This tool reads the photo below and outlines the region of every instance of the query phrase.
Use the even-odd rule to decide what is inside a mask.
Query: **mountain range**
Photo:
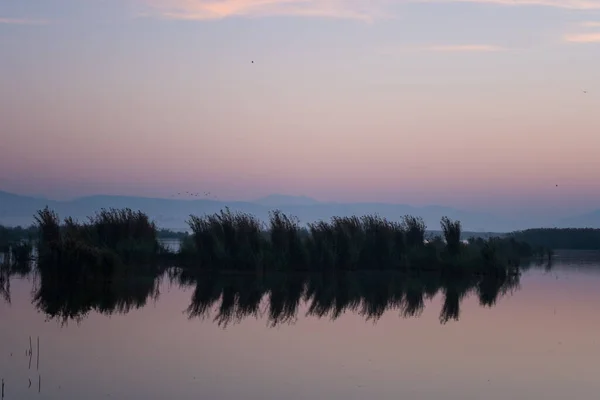
[[[206,199],[174,199],[103,195],[92,196],[63,201],[14,194],[0,191],[0,224],[11,226],[26,226],[32,224],[34,213],[46,206],[58,213],[61,218],[69,216],[82,220],[103,208],[129,208],[143,211],[156,221],[159,227],[176,230],[187,230],[186,222],[191,214],[200,215],[218,212],[228,206],[233,211],[239,211],[252,214],[264,221],[268,221],[269,211],[279,209],[287,214],[297,216],[303,224],[338,216],[376,214],[392,220],[398,220],[404,215],[421,216],[431,230],[439,230],[441,216],[461,221],[464,230],[474,232],[506,232],[535,227],[585,227],[600,228],[600,209],[585,214],[552,220],[533,217],[527,218],[520,217],[510,218],[489,213],[473,212],[442,206],[427,206],[419,207],[403,204],[373,203],[345,203],[323,202],[307,197],[276,194],[252,201],[221,201]]]

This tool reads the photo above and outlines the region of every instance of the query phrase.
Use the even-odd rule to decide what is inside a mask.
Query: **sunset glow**
[[[100,193],[164,196],[189,187],[208,190],[225,199],[250,199],[274,193],[305,195],[329,201],[370,201],[447,205],[488,209],[553,207],[564,210],[574,207],[595,208],[600,200],[600,116],[600,0],[226,0],[165,0],[105,1],[59,0],[51,2],[0,2],[0,190],[60,198]]]

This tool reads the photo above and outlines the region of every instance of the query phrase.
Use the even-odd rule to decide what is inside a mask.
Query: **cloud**
[[[220,19],[239,16],[252,17],[285,16],[298,16],[352,19],[367,21],[371,21],[376,18],[385,18],[386,14],[382,10],[382,4],[390,2],[390,0],[145,0],[150,7],[163,17],[171,19],[194,20],[203,20]]]
[[[593,32],[591,33],[583,33],[569,34],[565,35],[564,40],[565,42],[574,43],[600,43],[600,32]]]
[[[416,46],[388,46],[380,47],[376,50],[382,55],[387,56],[391,55],[392,56],[399,53],[412,52],[455,52],[459,53],[476,52],[492,52],[507,51],[511,49],[494,45],[480,44],[463,44],[461,45],[438,45]]]
[[[49,23],[50,22],[46,20],[28,19],[27,19],[5,18],[0,17],[0,24],[17,25],[44,25]]]
[[[443,45],[423,47],[422,50],[444,52],[490,52],[503,51],[507,49],[497,46],[492,45],[470,44],[463,45]]]
[[[417,3],[471,3],[508,6],[535,6],[557,8],[577,10],[600,10],[600,0],[409,0],[406,2]]]
[[[585,21],[580,24],[582,27],[591,28],[600,27],[600,21]]]
[[[436,4],[467,3],[509,6],[533,6],[580,10],[600,10],[600,0],[137,0],[150,9],[150,13],[144,12],[139,15],[149,16],[153,15],[171,19],[194,20],[205,20],[220,19],[232,17],[298,16],[336,18],[370,21],[381,18],[392,17],[393,13],[387,6],[396,6],[406,4]]]

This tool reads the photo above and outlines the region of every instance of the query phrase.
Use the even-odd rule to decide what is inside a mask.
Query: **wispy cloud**
[[[49,23],[50,22],[46,20],[34,19],[12,18],[6,18],[0,17],[0,24],[19,25],[44,25]]]
[[[565,35],[564,40],[565,42],[574,43],[600,43],[600,32],[593,32],[591,33],[583,33],[569,34]]]
[[[472,52],[476,53],[499,52],[513,50],[509,48],[487,44],[460,44],[456,45],[437,45],[415,46],[408,45],[406,46],[384,46],[377,49],[378,53],[385,56],[393,56],[400,53],[413,52],[441,52],[468,53]]]
[[[427,46],[420,49],[427,51],[450,52],[489,52],[504,51],[508,49],[501,47],[492,45],[470,44],[463,45],[447,45]]]
[[[600,27],[600,21],[584,21],[586,22],[582,22],[581,25],[583,27],[589,28],[593,28]]]
[[[239,16],[252,17],[287,16],[325,17],[330,18],[353,19],[367,21],[371,21],[376,18],[382,18],[387,17],[382,8],[383,3],[387,3],[390,0],[244,0],[146,0],[148,5],[163,17],[172,19],[195,20],[208,20]]]
[[[510,6],[534,6],[581,10],[600,10],[600,0],[137,0],[153,11],[149,14],[144,12],[143,15],[157,15],[164,18],[190,20],[207,20],[234,17],[302,16],[352,19],[368,21],[381,18],[392,17],[392,11],[387,7],[413,3],[431,4],[468,3]]]
[[[409,2],[416,3],[472,3],[509,6],[536,6],[557,8],[579,10],[596,10],[600,9],[600,0],[408,0]]]

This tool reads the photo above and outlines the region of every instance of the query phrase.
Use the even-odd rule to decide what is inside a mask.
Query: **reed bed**
[[[89,278],[97,278],[112,279],[116,274],[134,268],[134,272],[151,271],[156,268],[156,262],[166,251],[158,242],[156,225],[142,212],[136,212],[129,209],[103,209],[83,223],[67,218],[61,224],[58,214],[46,208],[39,211],[35,217],[38,228],[38,268],[42,274],[46,273],[62,279],[77,280]]]
[[[426,240],[426,225],[422,219],[414,216],[403,216],[398,223],[375,215],[359,217],[334,217],[329,221],[321,221],[309,224],[307,229],[302,227],[297,219],[277,211],[271,212],[269,224],[265,225],[254,216],[244,213],[234,213],[227,209],[216,214],[200,217],[192,216],[188,223],[192,231],[191,235],[183,241],[178,258],[184,267],[195,270],[262,272],[273,271],[350,271],[363,270],[440,271],[450,274],[478,273],[483,274],[512,274],[523,259],[536,255],[529,245],[518,242],[511,238],[472,239],[467,244],[461,241],[461,224],[444,216],[441,221],[443,237],[436,237]]]
[[[125,273],[146,272],[151,275],[160,271],[159,265],[180,266],[193,273],[209,271],[230,271],[260,273],[274,272],[394,271],[436,271],[452,276],[475,274],[507,275],[516,273],[523,259],[537,255],[532,247],[513,238],[470,239],[467,244],[460,240],[462,232],[461,223],[445,217],[440,220],[442,236],[426,238],[427,227],[422,218],[407,215],[393,221],[373,215],[332,218],[328,221],[319,221],[302,226],[297,218],[289,216],[279,211],[272,211],[267,225],[251,214],[233,212],[229,209],[200,217],[191,215],[188,224],[192,233],[183,237],[179,251],[175,254],[159,244],[156,225],[143,212],[126,209],[104,209],[82,223],[66,217],[62,222],[56,213],[46,208],[35,216],[38,235],[38,268],[41,272],[73,281],[91,278],[111,279]],[[32,249],[23,248],[15,253],[23,258],[25,253]]]

